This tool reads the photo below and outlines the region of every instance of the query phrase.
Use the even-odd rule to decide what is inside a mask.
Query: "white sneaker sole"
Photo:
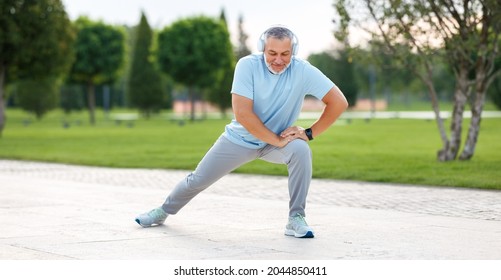
[[[142,224],[139,218],[137,218],[136,217],[135,222],[141,226],[141,227],[146,228],[154,226],[159,226],[163,224],[164,224],[165,220],[159,223],[147,224]]]
[[[289,236],[293,236],[297,238],[314,238],[314,233],[311,231],[309,231],[304,234],[299,234],[297,233],[293,230],[286,229],[285,231],[285,235]]]

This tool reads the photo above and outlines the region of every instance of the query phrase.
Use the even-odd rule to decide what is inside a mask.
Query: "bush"
[[[41,119],[44,114],[57,107],[58,101],[58,96],[59,84],[56,78],[52,77],[47,78],[31,79],[20,80],[17,84],[17,92],[16,90],[18,104],[22,109],[31,113],[35,114],[37,119]]]

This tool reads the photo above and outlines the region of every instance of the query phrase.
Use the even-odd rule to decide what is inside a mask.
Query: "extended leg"
[[[200,192],[204,190],[218,180],[243,164],[257,158],[257,150],[248,149],[235,144],[226,139],[222,135],[215,143],[200,162],[195,170],[180,182],[176,186],[167,198],[161,208],[168,214],[175,214]]]

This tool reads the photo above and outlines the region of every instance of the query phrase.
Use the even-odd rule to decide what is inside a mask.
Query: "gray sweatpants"
[[[162,206],[163,210],[169,214],[175,214],[193,198],[202,191],[230,172],[244,164],[256,159],[261,159],[272,163],[283,164],[287,165],[289,175],[288,182],[288,186],[290,199],[289,204],[289,216],[294,216],[297,212],[305,217],[305,209],[306,199],[312,175],[312,160],[311,151],[307,142],[303,140],[299,139],[294,140],[284,147],[280,148],[270,145],[260,149],[251,149],[240,146],[231,142],[223,136],[220,136],[198,165],[195,170],[180,182],[176,186],[167,198]]]

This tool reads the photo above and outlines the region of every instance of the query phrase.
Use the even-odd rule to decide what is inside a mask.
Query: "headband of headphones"
[[[279,26],[273,26],[269,28],[260,35],[258,42],[257,49],[260,53],[264,51],[265,42],[270,31],[271,31],[278,28],[285,29],[285,31],[291,35],[292,39],[292,55],[296,55],[298,51],[298,46],[299,42],[297,37],[291,30],[286,27],[278,25]]]

